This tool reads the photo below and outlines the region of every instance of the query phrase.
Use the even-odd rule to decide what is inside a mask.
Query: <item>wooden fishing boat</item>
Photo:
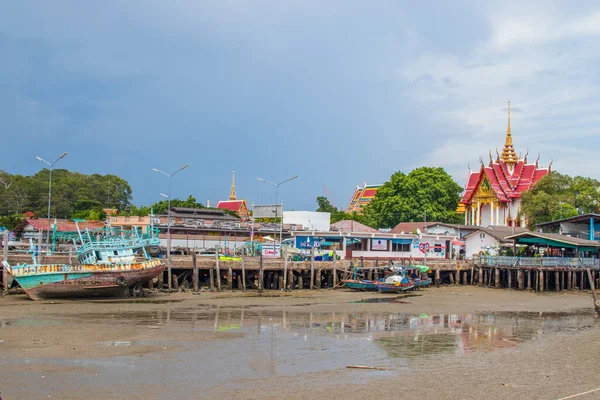
[[[413,280],[408,278],[406,275],[391,275],[383,282],[378,285],[378,289],[379,293],[397,293],[413,289],[415,286]]]
[[[160,245],[158,237],[146,237],[139,235],[136,228],[131,233],[109,234],[92,236],[88,230],[82,234],[77,226],[80,241],[75,241],[77,253],[77,262],[70,264],[39,264],[32,244],[32,263],[11,266],[5,260],[2,264],[32,300],[42,300],[50,298],[76,297],[138,295],[143,294],[143,284],[153,279],[163,272],[165,267],[161,260],[152,258],[145,248]]]
[[[426,279],[420,278],[418,278],[413,280],[415,288],[431,286],[432,280],[431,278],[424,278]]]
[[[347,288],[358,291],[377,291],[380,282],[371,280],[358,280],[354,279],[352,280],[344,280],[342,281]]]

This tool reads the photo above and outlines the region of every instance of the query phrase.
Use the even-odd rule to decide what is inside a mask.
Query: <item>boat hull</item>
[[[379,294],[380,293],[398,293],[413,289],[414,289],[415,285],[413,283],[396,285],[397,284],[393,284],[381,283],[378,287]]]
[[[348,289],[359,291],[376,291],[380,282],[375,281],[363,280],[344,280],[343,282]]]
[[[148,282],[162,273],[165,267],[159,260],[149,260],[118,269],[103,269],[93,265],[84,265],[69,272],[41,272],[22,274],[12,274],[14,278],[31,300],[41,300],[55,298],[64,298],[73,297],[77,298],[94,297],[125,296],[128,292],[130,287]],[[61,270],[65,271],[65,266],[62,266]],[[39,270],[44,271],[43,265]]]
[[[431,277],[426,279],[422,280],[418,279],[414,280],[414,286],[417,287],[426,287],[431,285],[432,281]]]

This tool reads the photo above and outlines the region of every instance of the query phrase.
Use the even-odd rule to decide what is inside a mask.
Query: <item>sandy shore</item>
[[[140,300],[111,300],[32,302],[22,295],[0,298],[0,392],[4,400],[16,398],[201,398],[246,398],[251,399],[324,397],[335,399],[349,398],[530,399],[557,399],[600,387],[597,363],[600,341],[590,294],[583,293],[553,293],[543,294],[472,287],[443,287],[419,291],[417,295],[383,303],[371,303],[382,295],[342,291],[319,291],[273,292],[261,297],[254,293],[154,294]],[[458,347],[417,357],[394,356],[394,350],[382,353],[382,345],[404,346],[406,331],[391,329],[392,319],[426,314],[440,316],[457,315],[459,326],[446,329],[455,337],[473,338],[473,329],[484,329],[473,321],[486,315],[501,315],[502,325],[485,325],[485,329],[501,331],[507,323],[513,331],[534,316],[553,315],[551,322],[573,315],[583,316],[575,322],[568,320],[568,329],[548,329],[541,322],[536,333],[526,340],[490,335],[505,345],[470,351]],[[345,368],[347,362],[383,362],[386,371],[352,370]],[[450,333],[427,331],[428,338],[447,337]],[[581,399],[600,398],[599,391],[577,397]]]

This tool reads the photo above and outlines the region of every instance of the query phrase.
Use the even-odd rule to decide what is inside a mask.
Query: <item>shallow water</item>
[[[79,391],[101,393],[107,385],[119,385],[119,395],[135,395],[140,387],[184,385],[182,399],[199,389],[208,390],[225,387],[230,389],[241,388],[250,380],[276,376],[290,376],[344,369],[349,365],[363,365],[385,367],[388,371],[368,371],[370,375],[384,376],[392,371],[409,370],[414,366],[413,361],[428,357],[459,357],[470,352],[488,352],[508,348],[516,348],[522,344],[558,332],[569,332],[595,328],[597,316],[589,311],[569,313],[531,313],[423,314],[374,312],[306,313],[295,307],[288,307],[274,311],[258,311],[253,308],[223,308],[210,306],[161,310],[111,313],[92,313],[67,316],[51,315],[36,319],[29,318],[0,320],[0,328],[18,326],[63,325],[66,332],[75,332],[78,324],[106,324],[138,327],[140,336],[88,343],[96,347],[117,347],[126,349],[147,347],[168,348],[169,352],[151,352],[143,356],[118,356],[98,359],[40,358],[7,358],[0,355],[0,369],[3,373],[15,369],[9,376],[17,381],[30,382],[28,395],[37,396],[46,384],[57,385],[65,380],[65,373],[47,374],[42,385],[35,385],[41,374],[14,367],[26,365],[72,367],[83,368],[84,372],[72,371],[67,378]],[[193,335],[184,340],[170,340],[169,335],[210,331],[219,335],[208,340],[195,340]],[[365,372],[348,370],[345,376],[349,383],[358,377],[364,377]],[[160,340],[149,340],[142,334],[151,330],[160,331]],[[403,295],[389,301],[403,301]],[[0,343],[0,351],[7,343]]]

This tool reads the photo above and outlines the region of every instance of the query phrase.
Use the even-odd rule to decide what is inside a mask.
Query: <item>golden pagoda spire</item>
[[[229,200],[236,200],[235,182],[235,171],[232,171],[232,182],[230,194]]]
[[[506,163],[512,166],[518,162],[518,158],[515,152],[513,145],[511,132],[510,121],[510,100],[508,103],[508,123],[506,135],[505,143],[500,159]]]

